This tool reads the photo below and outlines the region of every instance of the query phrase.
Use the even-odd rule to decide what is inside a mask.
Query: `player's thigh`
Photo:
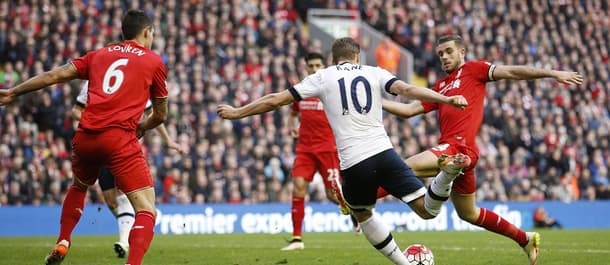
[[[379,185],[390,194],[408,203],[422,196],[425,192],[424,184],[422,182],[393,149],[381,153],[380,161],[382,161],[380,166],[377,170],[377,177],[379,180]]]
[[[99,176],[98,183],[102,191],[104,192],[108,190],[113,189],[114,191],[115,186],[114,177],[110,172],[110,171],[107,166],[103,166],[100,170]]]
[[[377,189],[379,185],[376,178],[376,170],[377,164],[373,156],[360,162],[346,169],[340,171],[343,181],[342,185],[343,191],[343,197],[351,209],[371,209],[375,206]]]
[[[126,194],[128,194],[134,191],[153,187],[153,181],[145,158],[142,152],[141,147],[134,133],[126,133],[117,138],[117,141],[122,141],[122,147],[116,150],[111,156],[107,165],[110,171],[115,178],[115,186]]]
[[[316,171],[316,162],[314,154],[309,152],[297,152],[296,155],[295,160],[291,174],[291,178],[301,178],[308,182],[311,182]]]
[[[337,152],[318,152],[315,157],[316,161],[316,168],[317,170],[323,178],[323,182],[327,190],[332,187],[332,182],[336,178],[340,179],[339,160]]]
[[[439,170],[437,160],[438,162],[438,156],[434,153],[429,150],[427,150],[410,157],[405,160],[406,164],[413,170],[418,177],[432,177],[436,175]]]
[[[89,186],[94,184],[97,179],[107,152],[106,148],[98,148],[98,140],[101,136],[98,134],[88,134],[81,132],[77,132],[74,137],[72,143],[72,169],[75,176],[80,182]]]

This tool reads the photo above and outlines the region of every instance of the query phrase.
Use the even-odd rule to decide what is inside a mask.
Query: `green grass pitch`
[[[273,265],[278,264],[301,265],[367,265],[390,264],[366,240],[363,235],[356,235],[352,233],[309,233],[304,235],[306,249],[301,251],[283,252],[279,250],[291,235],[285,234],[260,234],[156,236],[144,260],[144,264],[151,265],[196,264],[223,265]],[[413,243],[423,243],[433,250],[437,265],[470,264],[474,265],[481,264],[505,265],[528,264],[526,256],[518,246],[509,239],[487,232],[393,232],[394,236],[402,249]],[[610,264],[610,230],[540,230],[542,237],[539,264]],[[0,264],[21,265],[43,264],[43,259],[54,243],[54,237],[19,237],[15,238],[1,237],[0,242]],[[111,236],[74,236],[73,246],[62,265],[93,265],[124,264],[122,260],[115,257],[111,246],[117,237]]]

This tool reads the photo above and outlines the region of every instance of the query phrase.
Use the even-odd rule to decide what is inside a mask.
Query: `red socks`
[[[505,236],[511,238],[518,243],[522,247],[526,245],[528,241],[525,232],[521,230],[515,226],[493,212],[484,208],[480,208],[479,216],[475,224],[484,228],[488,230]]]
[[[128,258],[126,263],[133,265],[140,265],[145,254],[153,238],[154,232],[155,217],[153,213],[146,211],[138,211],[135,216],[135,220],[129,236],[130,249]],[[63,203],[60,222],[60,233],[57,242],[64,240],[71,241],[71,233],[82,216],[86,193],[86,191],[74,185],[72,185],[68,190]],[[302,208],[301,213],[305,212]]]
[[[153,213],[146,211],[138,211],[135,216],[135,220],[129,235],[129,241],[130,247],[129,254],[127,259],[126,264],[135,265],[140,265],[147,250],[153,238],[154,232],[155,217]]]
[[[62,209],[60,223],[60,231],[57,243],[64,239],[71,242],[71,236],[72,232],[76,225],[79,221],[82,215],[83,211],[86,193],[86,189],[84,190],[77,186],[73,185],[69,187],[67,192],[62,205]]]
[[[304,217],[304,198],[295,197],[294,196],[292,200],[291,213],[293,228],[293,237],[301,237],[302,233],[302,225]]]

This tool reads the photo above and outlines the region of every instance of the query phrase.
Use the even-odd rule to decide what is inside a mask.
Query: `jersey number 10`
[[[371,109],[372,101],[372,93],[370,84],[366,78],[362,76],[358,76],[352,80],[350,87],[350,95],[354,109],[359,113],[364,115],[368,113]],[[347,98],[347,93],[345,83],[345,77],[338,80],[340,89],[342,110],[342,115],[348,115],[349,113]],[[362,83],[364,87],[366,95],[366,103],[364,107],[361,105],[357,95],[357,91],[358,83]]]

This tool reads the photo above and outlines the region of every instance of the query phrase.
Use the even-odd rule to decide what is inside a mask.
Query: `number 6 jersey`
[[[382,122],[382,113],[381,94],[383,90],[388,92],[393,82],[398,80],[395,76],[382,68],[345,62],[341,64],[322,69],[307,77],[300,83],[289,89],[296,100],[312,97],[318,97],[323,102],[325,111],[333,131],[340,159],[341,169],[346,169],[369,157],[393,147]]]
[[[151,98],[166,98],[168,93],[166,86],[166,69],[160,57],[152,51],[139,45],[132,40],[100,48],[72,61],[81,79],[89,80],[89,87],[87,105],[79,124],[79,128],[91,131],[102,131],[111,127],[118,127],[127,130],[135,130],[142,116],[147,100]]]

